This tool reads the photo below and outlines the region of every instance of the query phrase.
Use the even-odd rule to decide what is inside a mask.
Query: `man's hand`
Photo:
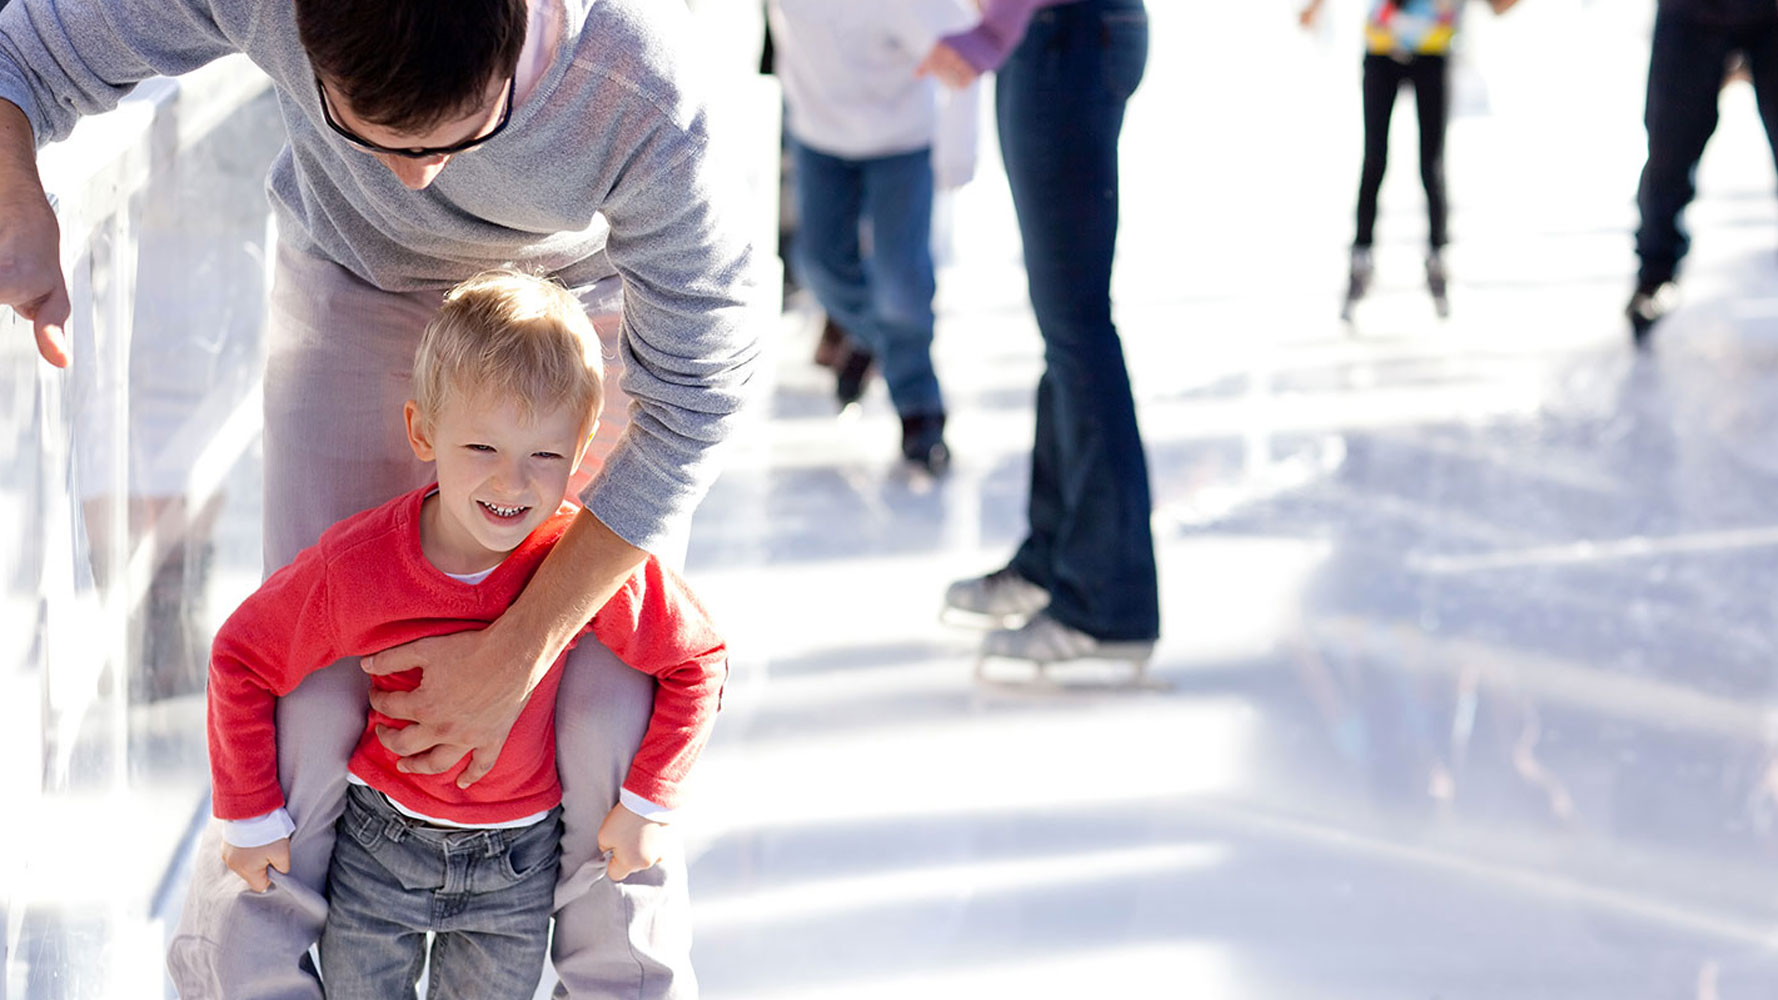
[[[384,746],[403,758],[396,767],[405,773],[443,774],[468,755],[472,758],[456,783],[466,789],[491,770],[532,689],[556,657],[553,651],[529,656],[515,653],[515,645],[503,640],[494,625],[488,629],[420,639],[361,659],[361,666],[368,674],[383,675],[421,668],[421,683],[413,691],[371,691],[371,707],[391,718],[413,720],[406,728],[378,727],[377,734]]]
[[[668,825],[643,818],[620,803],[611,809],[599,828],[597,839],[599,850],[609,853],[607,877],[613,881],[619,881],[638,871],[646,870],[660,861],[663,856],[667,838],[672,836]]]
[[[402,729],[380,728],[377,735],[386,747],[404,759],[397,766],[408,773],[437,774],[450,770],[468,753],[473,759],[458,779],[458,787],[469,788],[493,767],[508,734],[531,693],[570,642],[643,560],[646,554],[621,539],[588,511],[582,510],[545,559],[521,596],[486,630],[421,639],[362,659],[364,671],[377,676],[421,669],[421,684],[410,692],[372,691],[370,704],[384,715],[414,723]]]
[[[71,314],[70,298],[59,264],[59,224],[38,179],[31,128],[21,109],[9,102],[0,101],[0,304],[12,307],[19,315],[33,323],[38,350],[45,360],[58,367],[66,367],[70,360],[65,328]]]
[[[287,837],[265,845],[243,848],[223,843],[221,853],[226,865],[246,882],[250,889],[257,893],[265,892],[270,886],[268,866],[288,875],[290,866],[289,841]]]
[[[917,67],[916,76],[932,76],[953,89],[961,90],[975,81],[980,75],[973,65],[946,42],[939,41]]]

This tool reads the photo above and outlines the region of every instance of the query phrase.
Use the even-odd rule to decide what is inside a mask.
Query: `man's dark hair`
[[[490,81],[513,74],[524,43],[528,18],[526,0],[295,0],[295,10],[300,39],[318,76],[349,105],[351,113],[364,121],[401,132],[419,132],[474,110],[485,102]]]

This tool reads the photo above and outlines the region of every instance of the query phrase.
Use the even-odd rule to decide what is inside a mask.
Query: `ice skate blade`
[[[998,614],[972,611],[947,604],[940,608],[939,617],[940,623],[948,626],[986,631],[1022,627],[1029,619],[1031,615],[1022,613]]]
[[[983,653],[976,660],[974,678],[979,686],[1009,690],[1057,692],[1118,691],[1171,691],[1171,684],[1148,676],[1148,667],[1153,647],[1148,644],[1127,644],[1148,647],[1137,655],[1133,649],[1128,656],[1116,655],[1116,651],[1102,651],[1096,655],[1056,661],[1037,660]],[[1026,669],[1004,674],[989,671],[989,662],[1021,665]]]

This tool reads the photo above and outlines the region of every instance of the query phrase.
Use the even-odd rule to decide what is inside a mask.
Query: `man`
[[[747,322],[755,283],[753,255],[727,214],[704,111],[678,60],[681,6],[638,0],[16,0],[0,11],[0,300],[31,321],[44,359],[66,366],[69,298],[58,264],[58,229],[35,168],[35,147],[66,135],[80,115],[109,109],[140,79],[185,72],[227,53],[244,52],[273,79],[289,140],[267,183],[281,233],[270,315],[265,393],[266,568],[278,568],[334,521],[424,483],[428,468],[410,458],[396,423],[414,343],[450,284],[504,262],[556,275],[619,335],[630,426],[581,497],[586,507],[516,603],[488,629],[427,640],[365,659],[363,671],[425,670],[418,690],[374,695],[377,710],[416,723],[383,736],[414,772],[439,773],[460,765],[466,785],[490,768],[526,695],[577,630],[650,550],[674,550],[715,472],[711,452],[733,426],[759,352]],[[620,882],[605,877],[595,832],[647,723],[652,688],[595,644],[581,643],[563,680],[558,738],[567,812],[552,959],[569,997],[693,996],[681,855]],[[247,893],[222,866],[212,831],[169,958],[183,996],[319,997],[307,952],[325,916],[323,882],[350,749],[368,685],[359,665],[345,660],[313,676],[280,703],[280,777],[295,817],[289,873],[264,894]]]
[[[1778,4],[1770,0],[1659,0],[1653,32],[1645,112],[1649,151],[1637,194],[1641,223],[1636,235],[1636,249],[1640,261],[1637,287],[1626,309],[1636,345],[1644,346],[1653,326],[1673,304],[1678,267],[1689,248],[1689,238],[1681,223],[1682,212],[1694,197],[1697,165],[1718,121],[1718,98],[1731,58],[1740,55],[1746,60],[1765,129],[1778,158]]]

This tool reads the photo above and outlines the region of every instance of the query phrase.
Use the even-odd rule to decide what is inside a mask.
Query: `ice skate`
[[[1640,284],[1626,307],[1626,314],[1630,322],[1633,344],[1640,349],[1646,347],[1654,325],[1673,308],[1677,298],[1677,288],[1673,281],[1653,282],[1644,281]]]
[[[1101,640],[1057,621],[1044,611],[1038,611],[1021,627],[995,630],[985,637],[976,668],[977,680],[986,680],[985,667],[990,660],[1024,661],[1034,668],[1033,679],[1041,684],[1050,681],[1049,668],[1057,664],[1093,661],[1126,665],[1132,670],[1127,679],[1116,685],[1138,687],[1146,685],[1146,668],[1156,646],[1153,640],[1127,641]]]
[[[1428,290],[1431,295],[1436,313],[1441,319],[1448,318],[1450,314],[1450,306],[1448,296],[1448,274],[1441,250],[1435,248],[1428,253],[1425,263]]]
[[[1374,273],[1374,265],[1371,247],[1354,247],[1352,250],[1347,294],[1341,312],[1341,320],[1351,323],[1356,304],[1368,292]]]
[[[1008,566],[987,575],[953,582],[947,589],[940,619],[949,624],[988,628],[1007,628],[1021,625],[1049,604],[1050,594]]]

